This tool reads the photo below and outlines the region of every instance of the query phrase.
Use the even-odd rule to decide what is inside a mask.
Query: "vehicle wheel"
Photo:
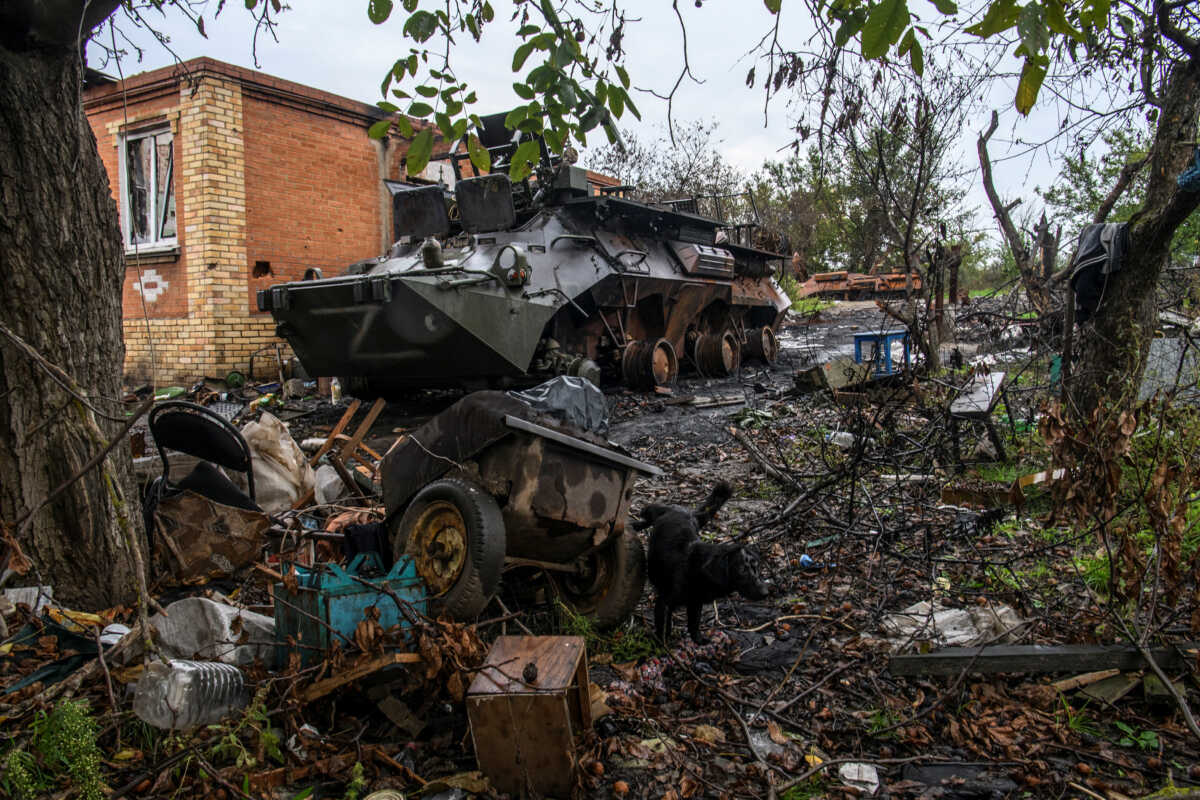
[[[577,574],[553,573],[553,581],[563,600],[576,611],[591,618],[599,629],[608,629],[618,626],[627,619],[640,601],[645,579],[645,556],[640,540],[634,532],[626,531],[608,547],[587,556],[583,571]]]
[[[417,571],[426,584],[431,598],[438,598],[447,613],[455,620],[464,621],[475,618],[484,608],[498,587],[506,549],[506,535],[500,508],[492,496],[476,485],[460,479],[443,479],[431,483],[419,492],[406,509],[393,535],[392,547],[395,555],[408,554],[414,559]]]

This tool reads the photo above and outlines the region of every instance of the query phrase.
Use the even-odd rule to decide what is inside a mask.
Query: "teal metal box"
[[[311,568],[294,565],[299,579],[299,589],[294,595],[281,583],[274,584],[276,660],[280,666],[286,665],[291,649],[298,650],[304,665],[320,660],[333,644],[337,643],[345,650],[353,639],[354,631],[370,606],[379,610],[378,623],[385,631],[397,625],[407,629],[411,624],[391,595],[360,581],[387,588],[417,613],[426,614],[427,592],[409,555],[400,557],[387,575],[383,577],[365,577],[372,571],[378,576],[384,571],[376,553],[361,553],[355,557],[346,569],[332,562]],[[295,643],[295,649],[287,643],[290,636]]]

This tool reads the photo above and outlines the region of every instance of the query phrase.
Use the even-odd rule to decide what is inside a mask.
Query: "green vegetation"
[[[829,781],[821,775],[816,775],[805,782],[795,785],[780,795],[781,800],[811,800],[828,796]]]
[[[1136,747],[1145,751],[1157,750],[1159,746],[1159,739],[1154,731],[1146,730],[1139,731],[1126,723],[1118,721],[1114,725],[1123,735],[1117,742],[1118,746],[1128,747]]]
[[[665,654],[666,650],[657,643],[650,634],[639,627],[631,620],[621,627],[606,634],[597,630],[591,619],[576,612],[565,604],[557,602],[559,625],[562,634],[582,637],[585,641],[589,654],[608,653],[615,662],[635,661],[652,656]]]
[[[68,777],[74,790],[72,795],[87,800],[102,800],[107,792],[100,773],[101,755],[97,742],[98,728],[85,702],[76,700],[61,701],[50,713],[39,712],[32,726],[32,752],[17,748],[11,749],[3,760],[4,770],[0,782],[6,793],[19,800],[29,800],[50,794],[57,790],[63,777]]]

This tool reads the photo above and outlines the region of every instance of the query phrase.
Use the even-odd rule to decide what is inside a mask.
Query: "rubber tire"
[[[607,559],[610,577],[607,585],[596,594],[585,597],[574,596],[562,578],[555,578],[555,584],[563,601],[579,613],[590,618],[599,629],[604,630],[615,628],[627,620],[640,602],[645,582],[646,558],[640,539],[634,531],[626,530],[612,545],[596,554],[597,558]]]
[[[453,504],[460,514],[466,527],[467,555],[462,572],[454,586],[436,600],[450,617],[457,621],[471,621],[482,612],[498,588],[506,551],[506,533],[500,509],[495,499],[474,483],[459,479],[445,478],[430,483],[417,494],[408,506],[395,530],[392,541],[393,554],[397,557],[405,553],[409,533],[424,511],[434,502],[443,501]]]

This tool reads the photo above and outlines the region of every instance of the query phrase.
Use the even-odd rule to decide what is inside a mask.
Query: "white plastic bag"
[[[282,422],[269,413],[263,412],[259,421],[246,424],[242,429],[242,433],[252,452],[252,464],[257,504],[267,513],[278,513],[288,510],[303,495],[314,488],[315,476],[304,454]]]

